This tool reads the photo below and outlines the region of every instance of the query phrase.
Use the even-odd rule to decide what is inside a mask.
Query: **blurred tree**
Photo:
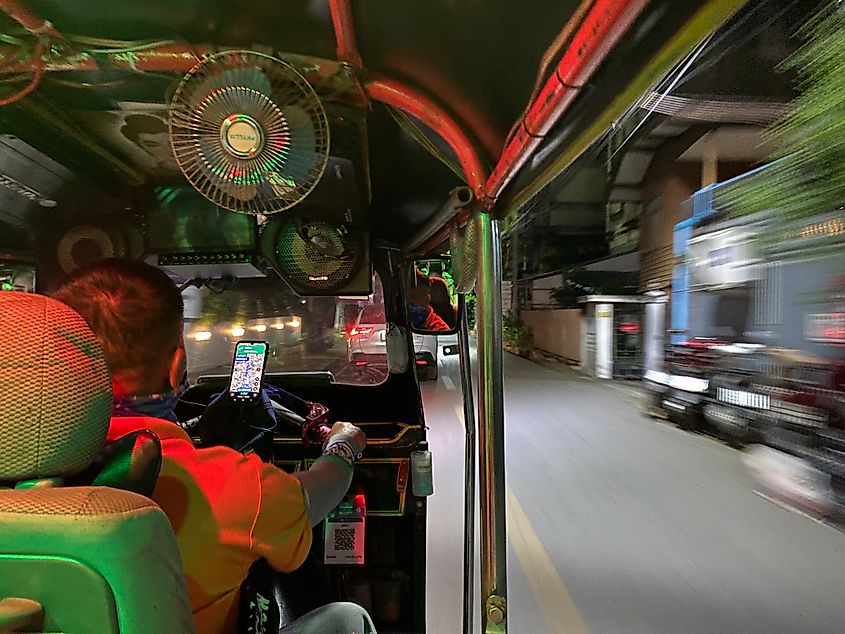
[[[798,30],[798,35],[805,43],[781,66],[794,69],[798,72],[797,96],[792,103],[791,113],[768,129],[767,136],[779,148],[770,159],[778,161],[757,176],[742,180],[720,193],[721,203],[738,215],[770,210],[780,211],[787,219],[800,218],[840,208],[845,202],[845,71],[845,6],[840,0],[825,3],[822,9]]]

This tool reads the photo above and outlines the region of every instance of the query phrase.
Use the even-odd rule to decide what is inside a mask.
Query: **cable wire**
[[[17,92],[7,97],[0,99],[0,106],[5,106],[17,102],[33,92],[37,88],[40,83],[44,67],[42,57],[45,45],[43,41],[39,41],[36,45],[33,55],[33,60],[34,67],[32,77],[29,84]]]

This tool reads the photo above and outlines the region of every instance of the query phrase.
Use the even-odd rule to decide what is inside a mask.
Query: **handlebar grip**
[[[318,421],[307,421],[302,428],[302,437],[304,445],[323,445],[331,431],[331,427]]]

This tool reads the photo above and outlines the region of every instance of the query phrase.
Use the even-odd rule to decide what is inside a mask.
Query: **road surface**
[[[521,634],[552,632],[767,632],[832,632],[845,630],[845,533],[771,503],[750,491],[739,452],[705,436],[692,434],[644,416],[637,409],[635,387],[630,383],[602,382],[545,367],[505,353],[506,452],[509,529],[509,631]],[[429,506],[428,632],[461,632],[463,437],[458,357],[440,358],[440,379],[422,386],[434,463],[435,492]]]

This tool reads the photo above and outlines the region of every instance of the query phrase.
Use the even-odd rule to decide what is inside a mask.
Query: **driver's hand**
[[[348,442],[350,446],[356,454],[361,454],[366,446],[367,442],[365,433],[359,428],[352,424],[347,422],[335,422],[326,438],[324,447],[334,438]]]

